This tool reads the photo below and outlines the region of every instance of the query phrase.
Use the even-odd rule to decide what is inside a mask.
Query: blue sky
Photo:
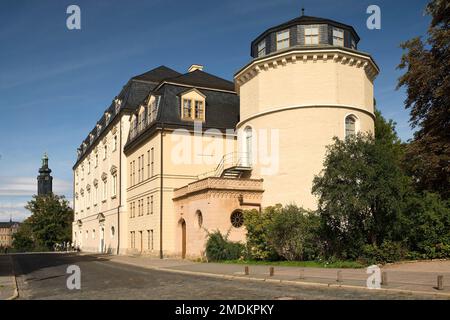
[[[0,0],[0,109],[2,119],[0,129],[0,221],[8,220],[11,214],[14,220],[21,221],[29,214],[22,208],[36,191],[36,178],[42,154],[48,151],[55,181],[54,191],[71,199],[72,166],[76,157],[76,149],[129,78],[163,64],[179,71],[185,71],[193,63],[203,64],[206,71],[231,80],[235,71],[250,60],[249,51],[250,42],[266,29],[299,16],[303,5],[307,15],[329,18],[354,26],[361,38],[358,49],[371,53],[382,70],[375,83],[375,93],[379,107],[385,116],[395,120],[400,137],[405,141],[413,136],[408,123],[409,112],[403,108],[404,90],[394,90],[400,73],[397,68],[402,52],[398,44],[413,37],[425,35],[430,19],[423,14],[427,0],[372,1],[358,0],[208,0],[175,1],[171,0],[120,1],[116,0]],[[66,27],[66,8],[72,4],[80,5],[82,17],[82,30],[70,32]],[[382,15],[382,30],[368,30],[366,8],[372,4],[380,5]]]

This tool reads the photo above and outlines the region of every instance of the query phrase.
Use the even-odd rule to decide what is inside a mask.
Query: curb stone
[[[307,282],[301,281],[264,278],[242,277],[222,274],[218,274],[181,270],[177,270],[158,267],[150,266],[144,266],[139,264],[122,261],[110,260],[113,262],[154,270],[169,272],[173,273],[184,274],[214,278],[220,278],[229,280],[252,281],[254,282],[259,281],[263,281],[268,283],[281,284],[316,287],[323,287],[338,288],[350,290],[368,291],[388,293],[399,293],[411,295],[424,295],[438,297],[444,297],[450,299],[450,293],[444,293],[398,289],[390,289],[386,288],[376,289],[371,289],[359,286],[328,283]]]

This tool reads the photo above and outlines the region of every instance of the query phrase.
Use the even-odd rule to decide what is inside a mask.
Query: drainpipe
[[[164,126],[164,122],[162,122],[161,137],[161,142],[160,140],[161,145],[160,152],[160,251],[159,256],[160,254],[160,259],[163,259],[163,207],[163,144]],[[162,114],[162,109],[161,112]]]
[[[117,255],[119,255],[120,251],[120,211],[122,195],[121,191],[122,187],[121,179],[122,175],[122,166],[121,168],[122,160],[122,120],[123,119],[119,118],[119,122],[120,124],[119,128],[120,132],[119,139],[119,168],[118,173],[119,171],[118,183],[119,199],[119,204],[117,210]]]

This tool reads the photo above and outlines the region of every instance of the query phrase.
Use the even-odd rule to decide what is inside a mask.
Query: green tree
[[[35,243],[33,239],[31,227],[27,218],[20,226],[16,233],[13,236],[13,244],[14,249],[20,252],[28,252],[33,251],[35,247]]]
[[[73,211],[69,206],[68,201],[62,196],[51,194],[47,195],[41,196],[34,196],[33,200],[29,201],[25,208],[33,214],[27,219],[29,224],[34,241],[36,246],[41,246],[51,251],[56,243],[71,241],[73,215]]]
[[[410,122],[413,128],[418,128],[413,140],[407,147],[405,158],[405,166],[419,190],[425,190],[437,192],[447,199],[450,195],[450,61],[450,30],[449,26],[450,14],[450,2],[446,0],[433,0],[427,5],[426,12],[433,17],[428,32],[427,39],[415,38],[404,43],[400,46],[406,51],[402,58],[398,68],[407,71],[399,78],[398,87],[406,87],[407,97],[405,103],[406,108],[410,110]]]
[[[336,255],[342,258],[357,258],[361,253],[365,244],[380,245],[387,239],[395,239],[401,236],[401,215],[403,207],[403,199],[407,195],[410,183],[400,167],[401,145],[395,132],[394,122],[387,122],[378,111],[374,137],[368,134],[359,134],[344,140],[334,139],[334,144],[328,146],[323,171],[314,178],[312,192],[319,197],[318,211],[321,217],[322,233],[326,244],[326,248],[329,255]]]

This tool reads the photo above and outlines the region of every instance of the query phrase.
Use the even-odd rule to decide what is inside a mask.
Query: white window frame
[[[257,46],[257,57],[262,57],[266,55],[266,39],[265,39],[261,41],[260,41]]]
[[[285,29],[276,33],[276,43],[277,51],[280,50],[284,49],[289,48],[290,44],[290,31],[289,29]]]
[[[333,45],[336,46],[344,47],[344,36],[345,38],[344,30],[342,29],[337,28],[333,27],[332,31]]]
[[[304,32],[305,40],[305,45],[318,45],[319,43],[319,35],[320,31],[319,30],[319,26],[315,25],[311,25],[309,26],[305,26]]]

